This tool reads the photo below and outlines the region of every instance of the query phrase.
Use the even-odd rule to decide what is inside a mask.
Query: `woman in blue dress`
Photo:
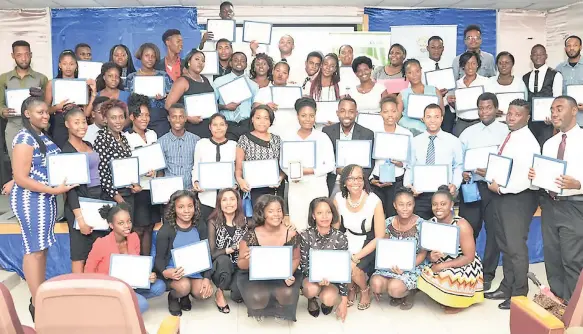
[[[60,153],[60,150],[44,132],[48,128],[50,115],[41,90],[33,88],[30,91],[31,96],[24,101],[21,110],[22,123],[24,128],[17,134],[12,143],[13,151],[12,167],[15,184],[10,194],[10,205],[20,224],[24,250],[23,265],[24,276],[32,296],[29,308],[34,321],[34,298],[38,288],[45,279],[47,249],[55,243],[54,227],[57,215],[56,204],[56,196],[67,192],[74,187],[62,184],[56,187],[50,187],[48,183],[47,156]]]

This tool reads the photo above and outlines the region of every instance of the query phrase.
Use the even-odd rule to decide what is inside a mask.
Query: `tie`
[[[429,140],[430,140],[428,145],[426,157],[426,165],[434,165],[435,163],[435,150],[434,141],[436,137],[435,135],[431,135],[433,136],[429,136]]]
[[[438,62],[436,62],[435,65],[435,70],[439,70],[440,68]]]
[[[539,70],[535,70],[534,87],[534,92],[535,94],[538,93],[539,89],[538,90],[538,86]]]
[[[510,131],[504,141],[499,150],[498,155],[501,155],[505,146],[509,140],[511,136],[512,131],[511,133]]]
[[[563,160],[566,146],[566,140],[567,136],[564,132],[564,134],[562,134],[562,140],[559,146],[557,155],[557,159],[559,160]],[[552,198],[555,198],[557,195],[557,193],[555,192],[550,191],[549,193]]]
[[[220,162],[221,160],[220,147],[228,142],[228,140],[223,141],[225,142],[219,143],[215,142],[211,137],[210,139],[211,143],[215,145],[216,147],[216,162]]]
[[[306,84],[311,80],[311,77],[309,76],[307,76],[304,81],[302,85],[302,89],[305,89]]]

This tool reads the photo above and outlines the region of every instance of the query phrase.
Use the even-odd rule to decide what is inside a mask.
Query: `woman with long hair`
[[[132,73],[136,72],[131,54],[131,53],[128,47],[122,44],[118,44],[113,46],[110,50],[109,61],[114,63],[120,67],[122,71],[120,75],[122,84],[125,85],[125,81],[128,75]]]
[[[268,86],[273,80],[272,72],[274,67],[273,60],[271,57],[264,53],[259,53],[253,60],[250,66],[250,78],[258,84],[259,88],[263,88]]]
[[[333,53],[329,53],[324,58],[320,70],[312,80],[306,83],[304,90],[304,95],[307,95],[311,97],[316,101],[336,101],[346,94],[344,91],[346,87],[339,87],[340,78],[339,69],[339,61],[337,55]]]

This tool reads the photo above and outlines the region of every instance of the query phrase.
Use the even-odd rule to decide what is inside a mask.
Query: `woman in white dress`
[[[379,101],[384,97],[388,95],[386,91],[385,86],[381,83],[376,83],[373,81],[371,76],[373,68],[372,60],[368,57],[364,56],[360,56],[355,58],[352,64],[352,68],[360,83],[346,92],[357,102],[358,111],[366,113],[379,113],[380,110],[379,105]]]
[[[521,77],[517,77],[513,75],[513,67],[515,63],[515,59],[513,55],[507,51],[503,51],[498,54],[496,58],[496,66],[500,75],[488,78],[488,83],[485,88],[485,92],[488,92],[496,94],[501,93],[523,93],[524,95],[523,99],[528,99],[528,91],[526,86]],[[501,108],[498,114],[497,120],[505,122],[505,116],[501,114],[507,112],[507,110],[501,110],[509,107],[500,105]]]
[[[348,305],[353,305],[358,287],[360,290],[360,299],[358,305],[358,310],[364,310],[370,307],[371,297],[369,292],[368,279],[374,272],[376,240],[385,237],[385,218],[382,203],[378,196],[371,192],[369,183],[364,177],[362,167],[352,164],[343,168],[340,181],[341,192],[337,193],[334,199],[334,203],[340,215],[340,221],[333,226],[346,234],[348,241],[348,248],[352,256],[352,281],[349,286]]]

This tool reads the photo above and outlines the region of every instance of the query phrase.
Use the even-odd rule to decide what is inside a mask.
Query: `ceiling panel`
[[[102,6],[93,0],[53,0],[53,2],[59,3],[59,7],[98,7]]]

